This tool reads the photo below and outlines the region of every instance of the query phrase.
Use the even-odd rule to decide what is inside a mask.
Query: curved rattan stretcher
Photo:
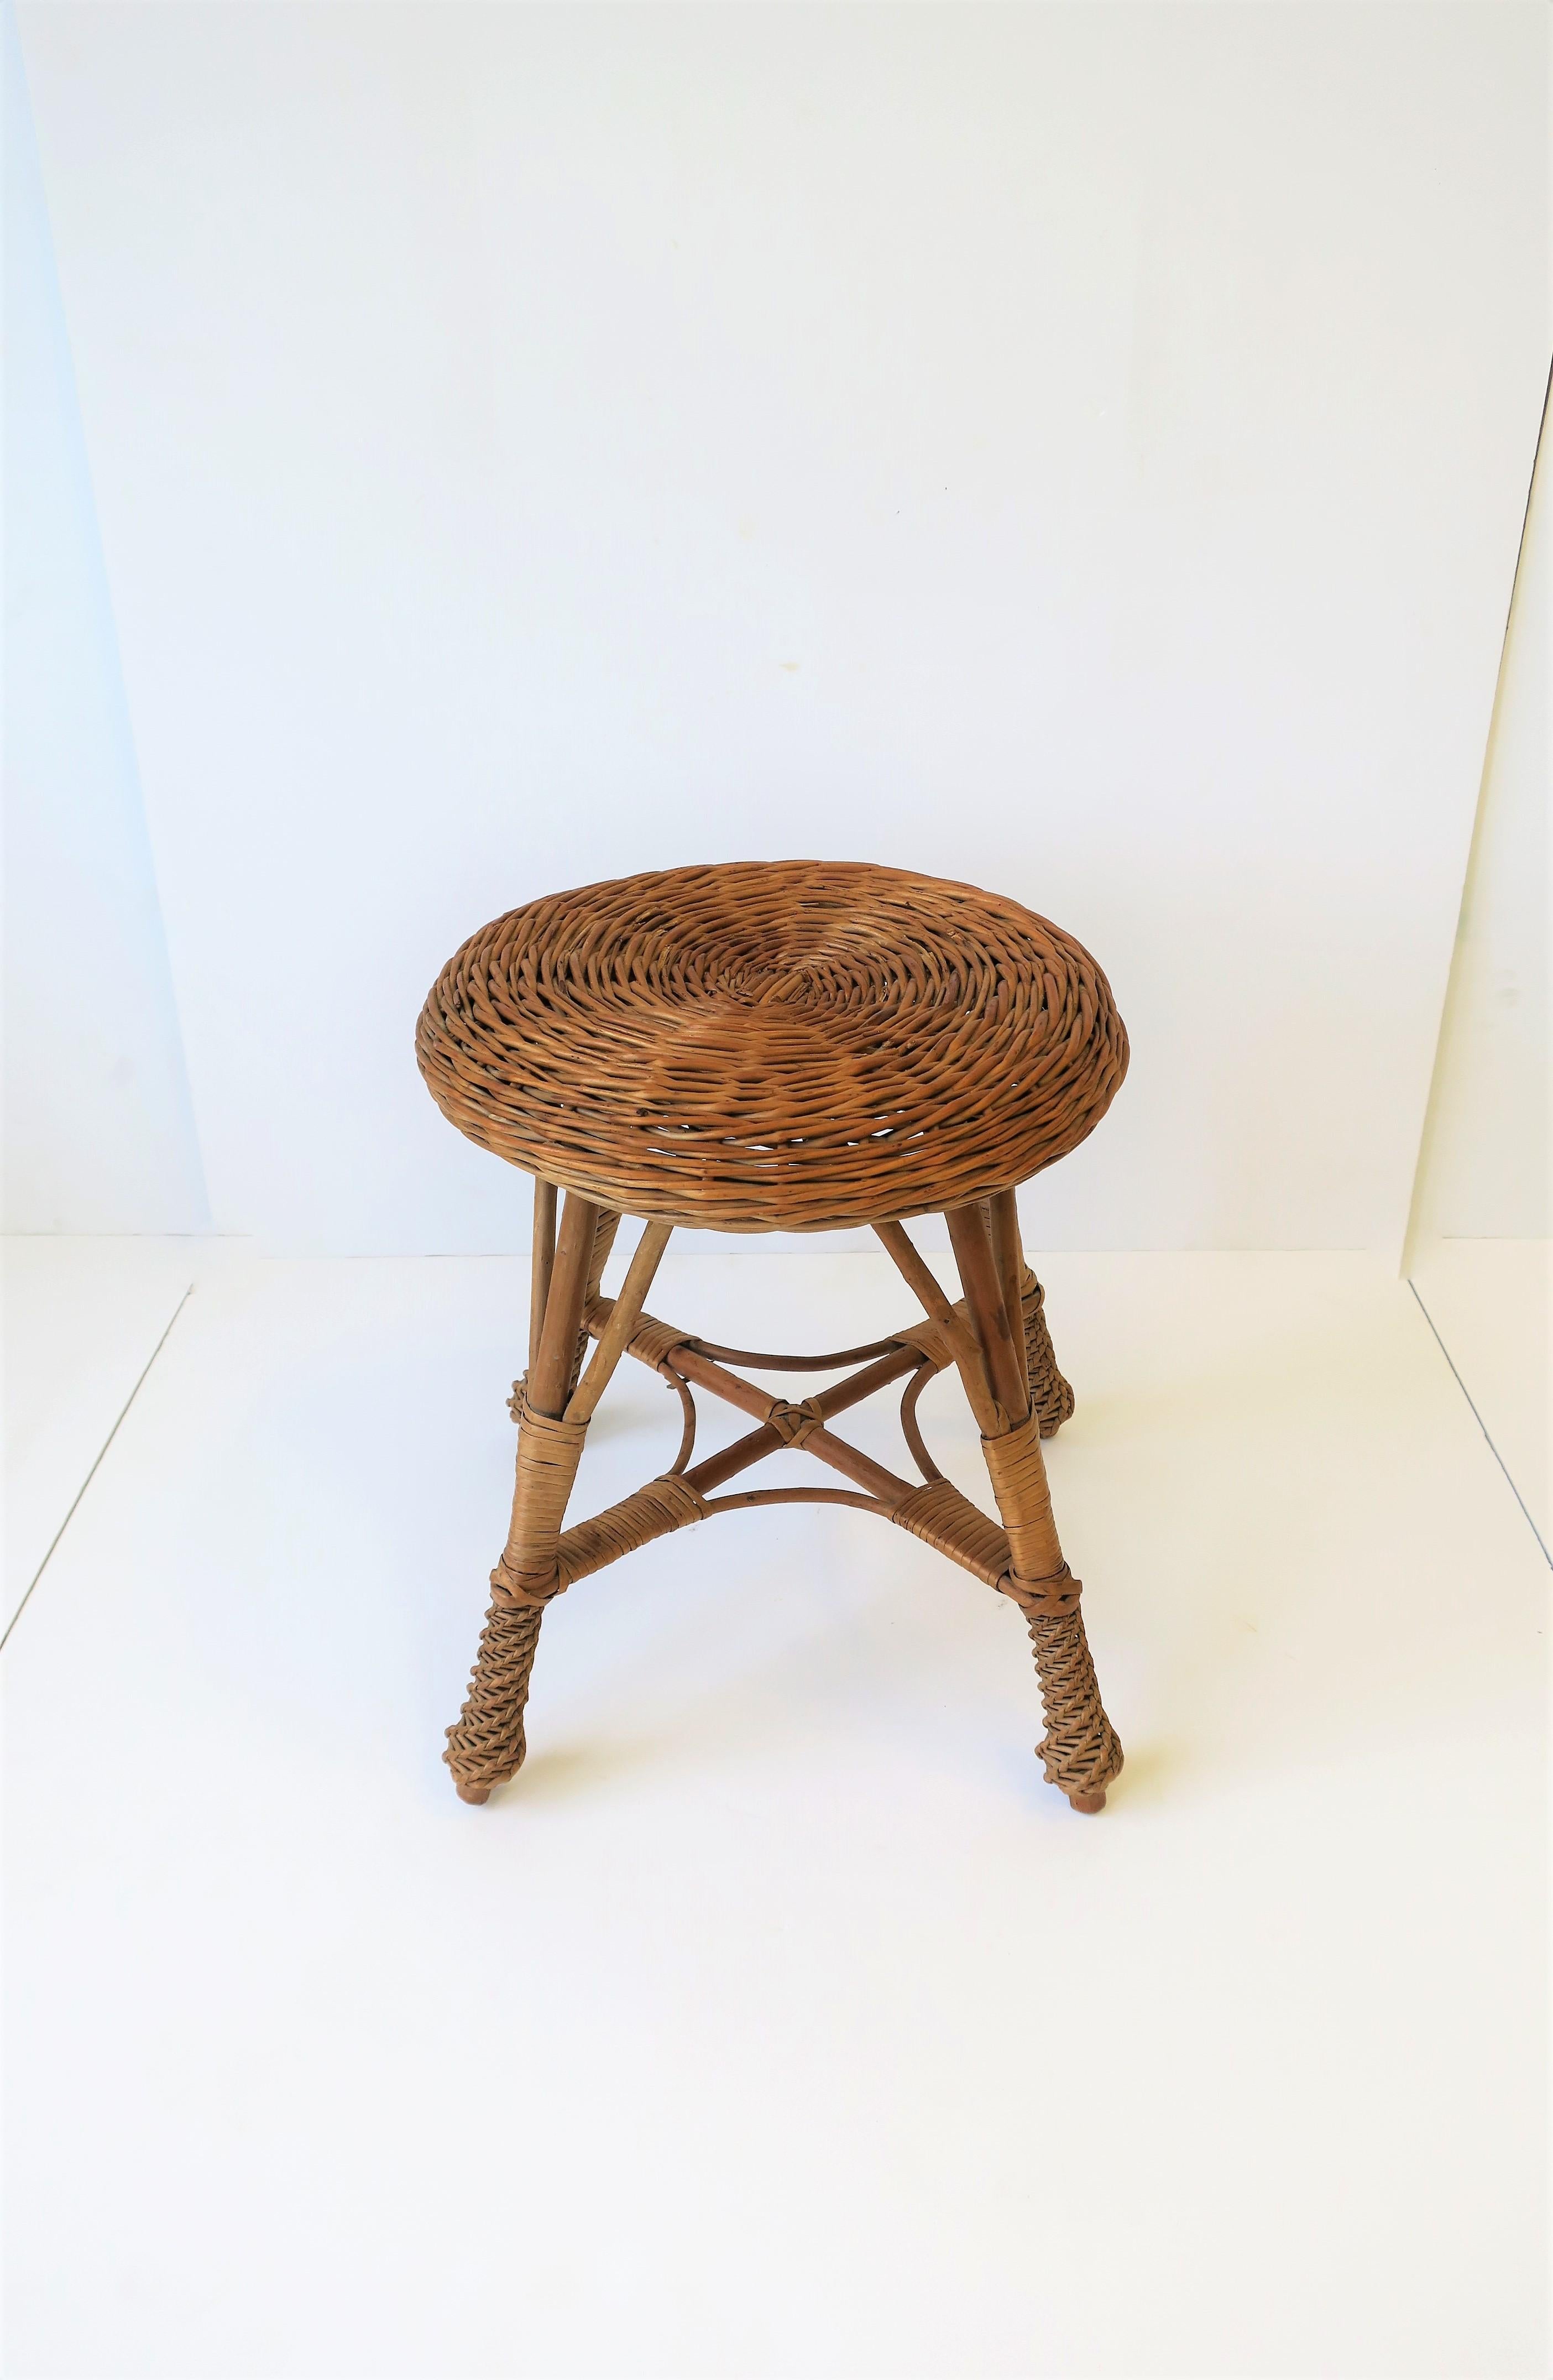
[[[1021,1251],[1014,1186],[1079,1144],[1103,1114],[1126,1069],[1127,1040],[1103,974],[1079,944],[1017,904],[969,887],[876,867],[799,862],[677,869],[617,880],[539,901],[498,919],[466,942],[433,986],[417,1028],[419,1066],[438,1105],[469,1137],[536,1176],[528,1369],[513,1392],[519,1435],[513,1512],[468,1695],[445,1754],[462,1798],[478,1803],[523,1763],[528,1682],[543,1609],[564,1588],[649,1540],[722,1512],[780,1501],[836,1500],[870,1510],[931,1544],[1019,1605],[1030,1629],[1046,1718],[1044,1771],[1079,1810],[1099,1810],[1123,1755],[1099,1699],[1074,1580],[1061,1552],[1040,1447],[1074,1409],[1046,1329],[1043,1293]],[[873,1345],[802,1357],[720,1347],[648,1314],[645,1301],[673,1228],[823,1230],[872,1226],[921,1305],[922,1318]],[[678,1397],[686,1426],[671,1470],[588,1522],[564,1525],[588,1423],[618,1361],[628,1354],[658,1371]],[[952,1364],[977,1420],[1001,1527],[940,1475],[923,1440],[915,1408],[924,1383]],[[892,1473],[830,1427],[850,1405],[900,1382],[902,1431],[921,1479]],[[715,1492],[781,1448],[803,1448],[850,1483],[845,1487]],[[745,1411],[755,1426],[731,1446],[693,1464],[698,1387]],[[952,1301],[904,1231],[904,1217],[944,1213],[964,1294]],[[859,1367],[802,1402],[770,1396],[738,1370],[835,1371]],[[644,1219],[643,1232],[616,1296],[601,1295],[602,1273],[625,1214]]]

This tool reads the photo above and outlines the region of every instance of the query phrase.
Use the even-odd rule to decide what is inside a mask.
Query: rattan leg
[[[618,1211],[601,1207],[598,1209],[593,1249],[586,1281],[583,1312],[599,1294],[603,1272],[623,1219]],[[568,1386],[569,1390],[576,1389],[588,1351],[589,1334],[585,1325],[579,1328]]]
[[[1056,1530],[1040,1444],[1041,1423],[1037,1376],[1032,1369],[1030,1408],[981,1444],[1010,1548],[1011,1570],[1003,1587],[1024,1610],[1031,1636],[1047,1730],[1038,1748],[1047,1779],[1065,1793],[1075,1809],[1089,1814],[1104,1808],[1107,1788],[1122,1767],[1122,1751],[1101,1702],[1080,1608],[1081,1586],[1064,1561]],[[995,1349],[1007,1317],[1001,1288],[989,1273],[977,1235],[989,1227],[979,1209],[961,1208],[947,1216],[970,1312],[982,1347]]]
[[[1107,1789],[1122,1767],[1122,1750],[1100,1698],[1081,1609],[1081,1586],[1063,1560],[1052,1517],[1036,1412],[1022,1425],[983,1446],[995,1494],[1010,1543],[1013,1568],[1005,1589],[1021,1607],[1030,1633],[1047,1730],[1037,1747],[1047,1779],[1066,1794],[1075,1810],[1090,1814],[1104,1808]]]
[[[1015,1195],[1011,1189],[988,1199],[984,1207],[1001,1293],[1011,1322],[1018,1331],[1018,1314],[1023,1313],[1023,1351],[1028,1400],[1038,1417],[1040,1437],[1049,1439],[1073,1414],[1074,1394],[1057,1366],[1044,1315],[1044,1289],[1025,1260]]]
[[[1031,1403],[1037,1418],[1040,1438],[1049,1439],[1071,1416],[1075,1407],[1074,1391],[1058,1367],[1044,1312],[1045,1289],[1026,1267],[1024,1286],[1025,1339]]]
[[[477,1662],[457,1725],[448,1730],[448,1747],[443,1756],[452,1770],[459,1798],[468,1803],[485,1803],[493,1786],[514,1776],[527,1755],[524,1719],[533,1660],[543,1613],[542,1606],[517,1605],[501,1594],[494,1594],[479,1640]]]
[[[1025,1609],[1047,1730],[1037,1746],[1046,1779],[1066,1794],[1074,1811],[1093,1815],[1105,1808],[1107,1789],[1123,1767],[1122,1749],[1103,1707],[1081,1609],[1076,1603],[1070,1611],[1055,1615]]]
[[[561,1588],[556,1547],[586,1434],[587,1422],[562,1418],[575,1371],[574,1354],[598,1236],[599,1209],[568,1194],[518,1416],[519,1431],[514,1499],[506,1545],[491,1578],[491,1598],[467,1695],[444,1755],[461,1799],[477,1804],[487,1800],[493,1786],[514,1775],[525,1757],[524,1711],[544,1604]]]
[[[491,1579],[492,1597],[460,1721],[448,1733],[447,1759],[462,1800],[479,1803],[521,1766],[527,1750],[523,1720],[543,1608],[581,1570],[575,1542],[564,1565],[560,1542],[565,1510],[592,1414],[630,1338],[671,1232],[668,1224],[647,1225],[590,1364],[580,1378],[574,1350],[586,1304],[594,1294],[620,1217],[568,1196],[539,1327],[531,1335],[532,1362],[516,1402],[519,1435],[513,1508],[506,1546]],[[669,1527],[684,1521],[686,1497],[679,1482],[660,1482],[669,1497],[640,1491],[641,1518],[660,1524],[642,1528],[641,1539],[661,1532],[665,1501],[673,1513]],[[608,1546],[605,1560],[629,1548],[615,1512],[615,1530],[594,1523],[590,1537]]]
[[[587,1422],[571,1423],[535,1412],[526,1398],[520,1408],[516,1485],[507,1542],[491,1579],[491,1597],[466,1701],[444,1755],[463,1801],[483,1803],[493,1786],[515,1775],[526,1755],[524,1716],[536,1645],[545,1606],[562,1587],[557,1550],[565,1508],[586,1437]]]

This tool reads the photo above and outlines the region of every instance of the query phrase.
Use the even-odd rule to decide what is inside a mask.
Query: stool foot
[[[462,1802],[483,1804],[494,1786],[516,1775],[526,1755],[524,1715],[542,1613],[540,1608],[517,1605],[500,1593],[493,1597],[479,1641],[479,1657],[458,1722],[447,1730],[448,1743],[444,1757]]]
[[[1105,1807],[1107,1790],[1123,1767],[1123,1749],[1106,1714],[1100,1696],[1081,1610],[1076,1609],[1060,1616],[1031,1614],[1028,1622],[1048,1730],[1037,1747],[1047,1780],[1066,1794],[1074,1811],[1092,1815]]]

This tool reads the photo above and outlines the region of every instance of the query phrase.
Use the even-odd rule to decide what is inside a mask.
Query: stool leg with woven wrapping
[[[518,1394],[519,1434],[514,1499],[506,1545],[491,1578],[491,1600],[460,1720],[448,1732],[446,1758],[462,1800],[483,1803],[494,1785],[514,1775],[525,1757],[524,1716],[533,1659],[545,1605],[558,1586],[557,1542],[586,1432],[586,1423],[567,1425],[564,1415],[581,1360],[578,1351],[581,1318],[599,1233],[600,1208],[569,1196],[559,1247],[553,1243],[554,1194],[548,1184],[536,1184],[534,1303],[530,1317],[530,1365]]]
[[[1038,1417],[1040,1438],[1052,1438],[1075,1409],[1075,1393],[1059,1369],[1044,1312],[1045,1291],[1034,1273],[1027,1266],[1023,1269],[1022,1304],[1024,1308],[1025,1361],[1031,1405]]]
[[[1033,1645],[1048,1730],[1038,1748],[1047,1779],[1065,1793],[1075,1809],[1091,1814],[1104,1807],[1107,1788],[1122,1767],[1122,1751],[1101,1702],[1080,1607],[1081,1583],[1072,1576],[1058,1540],[1040,1444],[1073,1410],[1073,1392],[1056,1368],[1039,1303],[1025,1310],[1024,1328],[1015,1327],[1028,1274],[1019,1245],[1017,1210],[1012,1191],[945,1215],[992,1407],[993,1429],[983,1428],[982,1447],[1010,1549],[1010,1572],[1000,1584],[1025,1612]]]
[[[1066,1794],[1074,1808],[1090,1814],[1104,1807],[1107,1788],[1122,1767],[1122,1750],[1102,1706],[1080,1607],[1081,1586],[1063,1560],[1052,1515],[1036,1414],[995,1439],[983,1439],[983,1451],[1013,1560],[1005,1590],[1025,1612],[1048,1727],[1038,1749],[1046,1778]]]
[[[558,1551],[563,1522],[592,1413],[624,1345],[629,1322],[638,1311],[669,1236],[668,1226],[649,1225],[616,1306],[620,1317],[613,1340],[606,1337],[586,1375],[581,1366],[590,1340],[582,1317],[598,1286],[621,1219],[618,1213],[569,1194],[558,1238],[553,1241],[554,1195],[549,1184],[536,1184],[535,1304],[530,1321],[530,1366],[517,1392],[519,1431],[514,1499],[506,1545],[491,1578],[491,1599],[469,1689],[458,1723],[448,1730],[447,1760],[462,1800],[483,1803],[494,1785],[513,1776],[525,1758],[524,1715],[540,1627],[546,1605],[564,1585]]]
[[[491,1598],[469,1688],[458,1723],[448,1730],[447,1758],[461,1799],[483,1803],[492,1787],[514,1775],[526,1755],[524,1718],[533,1659],[545,1606],[560,1586],[556,1546],[586,1434],[586,1424],[575,1425],[536,1410],[525,1401],[521,1406],[514,1502],[507,1542],[491,1579]]]

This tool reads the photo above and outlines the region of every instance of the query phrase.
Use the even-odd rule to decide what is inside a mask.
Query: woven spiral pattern
[[[1075,1609],[1058,1617],[1027,1610],[1025,1616],[1034,1650],[1037,1680],[1048,1728],[1037,1748],[1046,1779],[1070,1796],[1103,1792],[1123,1767],[1122,1748],[1102,1706],[1081,1609]]]
[[[493,1597],[479,1640],[477,1661],[459,1721],[446,1731],[448,1747],[443,1755],[465,1799],[479,1799],[516,1772],[526,1757],[525,1712],[535,1650],[543,1616],[543,1604],[526,1606],[498,1592]]]
[[[1104,1115],[1127,1067],[1126,1036],[1101,969],[1070,936],[1013,902],[965,885],[868,865],[785,861],[683,868],[618,880],[539,900],[484,927],[452,959],[428,998],[418,1026],[418,1062],[442,1111],[477,1144],[570,1190],[638,1216],[730,1231],[822,1230],[937,1210],[1013,1186],[1072,1150]]]

